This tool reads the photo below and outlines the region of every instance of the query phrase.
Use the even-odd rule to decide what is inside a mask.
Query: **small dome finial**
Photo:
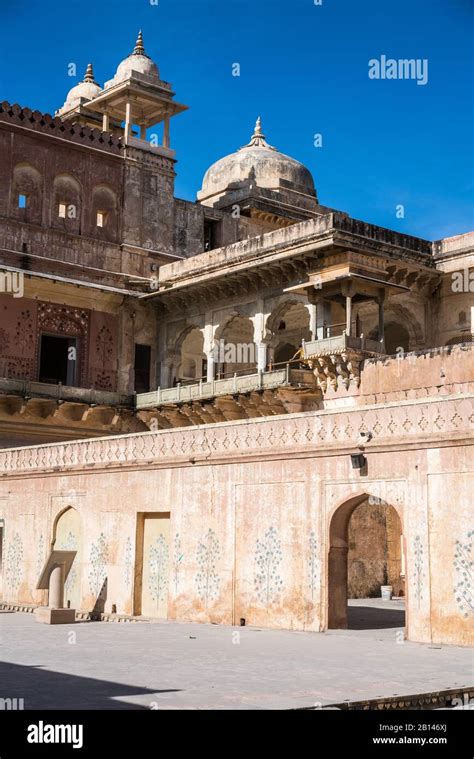
[[[95,81],[92,63],[88,63],[83,81],[86,82],[97,84]]]
[[[252,136],[250,141],[245,147],[261,147],[273,150],[275,150],[275,148],[269,145],[266,141],[265,136],[262,131],[261,118],[262,117],[258,116]]]
[[[144,45],[142,32],[140,29],[138,35],[133,52],[134,55],[146,55]]]

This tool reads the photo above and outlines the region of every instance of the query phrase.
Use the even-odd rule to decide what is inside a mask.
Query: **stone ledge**
[[[151,621],[147,617],[143,617],[121,614],[103,613],[99,613],[80,611],[76,611],[75,616],[75,621],[94,621],[116,623],[128,623],[147,622]],[[0,612],[11,612],[34,613],[40,609],[45,608],[38,604],[26,604],[14,602],[0,602]]]
[[[76,615],[74,609],[66,608],[37,607],[34,612],[34,615],[37,622],[44,624],[72,624],[76,622]]]
[[[421,710],[447,708],[453,708],[452,705],[453,700],[458,699],[472,703],[474,698],[474,686],[463,686],[459,688],[418,694],[398,695],[360,701],[346,701],[339,703],[326,705],[322,708],[330,708],[344,710],[375,710],[379,711],[400,710]]]

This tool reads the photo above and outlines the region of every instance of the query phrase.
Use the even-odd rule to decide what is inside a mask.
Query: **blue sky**
[[[258,113],[269,143],[303,162],[313,173],[321,203],[347,212],[354,217],[433,240],[474,229],[473,210],[473,6],[471,0],[322,0],[322,6],[311,0],[157,0],[103,0],[92,2],[69,0],[0,0],[0,22],[3,34],[0,74],[0,98],[51,113],[64,102],[67,91],[79,80],[68,77],[68,63],[76,62],[79,78],[90,60],[100,84],[113,76],[116,66],[132,50],[138,29],[143,28],[146,49],[159,66],[162,78],[172,83],[178,100],[191,108],[172,121],[171,140],[178,157],[176,195],[193,201],[208,165],[248,142]],[[413,80],[369,80],[368,60],[379,57],[428,59],[428,82],[424,87]],[[233,63],[240,63],[241,77],[231,76]],[[322,134],[322,147],[314,148],[314,134]],[[403,205],[405,218],[396,218],[399,205]]]

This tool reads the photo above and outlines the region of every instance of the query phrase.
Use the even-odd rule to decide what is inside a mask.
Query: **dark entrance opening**
[[[135,344],[135,392],[139,393],[150,392],[150,377],[151,355],[151,347],[147,345]]]
[[[274,363],[279,364],[291,361],[294,357],[297,352],[298,348],[293,345],[286,343],[279,345],[276,349],[274,355]]]
[[[215,220],[205,219],[204,224],[204,251],[213,250],[219,246],[219,222]]]
[[[54,384],[60,383],[71,386],[75,385],[76,378],[77,352],[76,338],[47,335],[43,334],[41,337],[40,356],[40,364],[39,381]]]

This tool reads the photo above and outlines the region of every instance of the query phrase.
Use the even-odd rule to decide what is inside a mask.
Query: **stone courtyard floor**
[[[290,709],[372,698],[430,692],[474,684],[474,664],[472,648],[399,642],[403,619],[403,601],[363,600],[351,602],[349,629],[318,633],[167,622],[144,622],[120,624],[93,622],[53,626],[38,624],[32,614],[0,612],[0,698],[24,698],[24,709],[212,709]],[[372,629],[361,629],[369,623]]]

